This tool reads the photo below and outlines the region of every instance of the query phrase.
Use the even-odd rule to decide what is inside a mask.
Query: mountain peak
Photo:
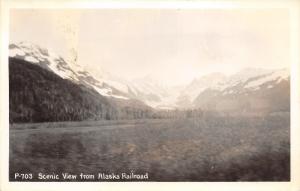
[[[54,73],[61,77],[61,78],[70,80],[78,84],[82,84],[91,88],[98,92],[100,95],[122,99],[127,99],[129,98],[116,92],[115,94],[116,90],[108,85],[104,85],[103,81],[101,81],[94,77],[92,74],[85,70],[79,65],[65,60],[61,57],[54,53],[42,48],[37,45],[31,43],[25,42],[10,44],[9,47],[10,51],[9,56],[15,58],[27,61],[33,64],[37,65]]]

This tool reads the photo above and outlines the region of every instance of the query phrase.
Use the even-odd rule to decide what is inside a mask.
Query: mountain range
[[[44,91],[40,91],[48,95],[57,93],[63,97],[67,97],[63,94],[68,94],[70,88],[75,90],[74,95],[78,92],[81,98],[72,99],[71,95],[68,97],[75,103],[85,100],[84,103],[89,102],[90,106],[101,105],[120,113],[125,112],[124,108],[135,108],[135,110],[143,110],[140,115],[144,115],[154,110],[191,109],[195,109],[199,108],[209,110],[228,111],[232,112],[267,111],[289,111],[290,103],[290,82],[289,71],[286,69],[274,69],[246,68],[233,75],[227,76],[221,73],[212,73],[195,79],[191,82],[185,85],[176,87],[169,87],[160,85],[156,80],[148,76],[144,78],[129,80],[123,79],[116,76],[108,75],[96,76],[79,65],[69,61],[49,50],[30,43],[21,42],[16,44],[9,44],[9,57],[10,95],[17,94],[25,91],[24,89],[16,88],[17,84],[23,84],[26,80],[30,88],[38,87]],[[17,103],[22,105],[21,101],[10,100],[10,105],[13,105],[13,116],[17,116]],[[97,115],[97,107],[90,113],[88,118],[92,118],[92,114]],[[64,99],[61,103],[67,105],[71,103]],[[55,88],[51,88],[56,83],[61,84]],[[28,99],[32,99],[33,95],[25,96]],[[89,107],[86,107],[86,112],[89,113]],[[34,110],[31,105],[28,110]],[[88,102],[86,97],[90,97]],[[68,107],[72,108],[72,104]]]

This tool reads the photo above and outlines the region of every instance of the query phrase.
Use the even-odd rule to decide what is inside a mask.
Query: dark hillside
[[[30,63],[20,59],[10,58],[9,61],[9,102],[10,122],[35,122],[68,121],[94,120],[107,119],[138,118],[142,116],[150,114],[150,109],[141,103],[137,104],[132,101],[125,104],[117,104],[115,99],[109,99],[97,93],[97,92],[82,85],[76,84],[68,80],[64,79],[53,73],[36,65]]]

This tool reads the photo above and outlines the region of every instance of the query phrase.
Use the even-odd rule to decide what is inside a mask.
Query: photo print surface
[[[252,181],[290,181],[290,70],[289,13],[284,9],[80,9],[11,9],[9,25],[9,181],[76,181],[101,182],[105,181],[204,182]]]

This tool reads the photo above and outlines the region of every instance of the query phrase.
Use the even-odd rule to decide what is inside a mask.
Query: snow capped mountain
[[[219,90],[223,90],[229,87],[233,87],[236,86],[241,83],[245,83],[248,80],[255,77],[266,75],[272,73],[272,71],[270,70],[254,68],[246,68],[233,75],[229,78],[228,79],[225,83],[219,86],[214,88],[215,89]]]
[[[289,82],[289,71],[286,69],[275,70],[254,68],[246,68],[230,76],[226,76],[221,73],[213,73],[200,77],[196,78],[190,83],[184,86],[172,87],[164,86],[149,76],[142,78],[131,80],[123,79],[101,70],[101,75],[97,75],[88,71],[79,65],[66,60],[60,56],[50,51],[29,43],[22,42],[17,44],[11,44],[9,47],[9,56],[27,61],[50,71],[56,74],[62,78],[70,80],[78,84],[81,84],[93,89],[103,96],[125,100],[139,100],[151,107],[159,109],[166,109],[203,107],[203,105],[212,104],[217,104],[217,99],[221,100],[230,97],[238,97],[252,95],[268,94],[279,87]]]
[[[234,75],[225,82],[221,88],[216,88],[212,87],[212,89],[221,91],[224,95],[229,94],[238,93],[242,93],[260,90],[262,87],[272,88],[282,81],[282,80],[287,81],[288,81],[289,75],[289,71],[286,69],[271,70],[255,69],[246,69],[248,70],[243,70]],[[268,84],[268,86],[265,85]]]
[[[183,89],[178,97],[176,104],[179,107],[187,108],[192,107],[197,107],[196,100],[201,100],[201,95],[205,95],[206,98],[211,98],[220,94],[225,96],[230,94],[234,95],[244,93],[258,91],[262,86],[270,89],[276,86],[276,84],[283,80],[288,81],[289,73],[287,69],[276,70],[272,70],[255,68],[246,68],[230,76],[226,76],[221,73],[212,73],[193,80],[192,82]],[[269,84],[266,86],[263,84]],[[203,100],[207,100],[204,97]]]
[[[223,85],[218,88],[212,87],[207,89],[198,95],[198,96],[193,102],[193,107],[199,107],[207,109],[218,110],[225,110],[246,111],[253,110],[257,109],[261,111],[264,110],[283,110],[285,111],[289,109],[289,95],[290,87],[289,72],[287,69],[269,70],[260,70],[254,69],[249,72],[249,70],[244,70],[228,78]],[[257,72],[252,72],[256,70]]]
[[[46,49],[40,47],[30,43],[22,42],[17,44],[12,44],[8,47],[10,48],[9,55],[11,57],[18,58],[32,63],[38,65],[43,68],[55,73],[64,79],[68,79],[76,83],[85,85],[96,90],[100,94],[104,96],[117,98],[122,99],[130,99],[120,91],[110,86],[103,81],[95,78],[94,76],[82,68],[81,66],[66,60],[54,53]]]

